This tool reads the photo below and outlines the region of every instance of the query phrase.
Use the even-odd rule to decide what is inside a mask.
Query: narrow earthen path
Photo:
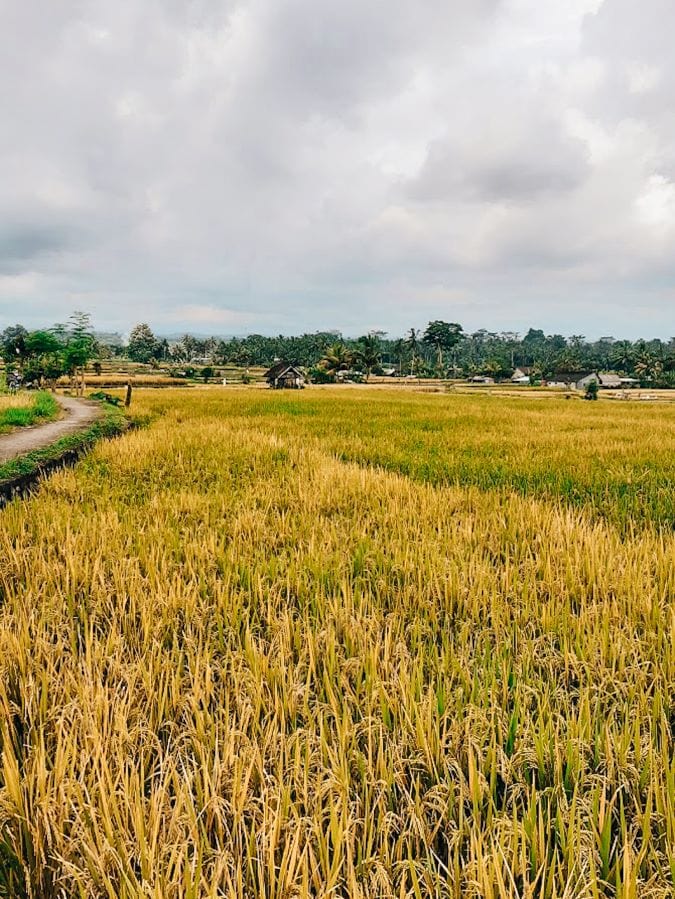
[[[49,446],[63,437],[86,429],[101,416],[102,412],[99,404],[86,400],[63,396],[55,396],[65,413],[64,417],[52,422],[37,426],[22,428],[0,437],[0,463],[6,462],[17,457]]]

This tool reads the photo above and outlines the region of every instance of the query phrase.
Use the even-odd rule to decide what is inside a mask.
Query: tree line
[[[558,334],[546,335],[542,329],[530,328],[524,336],[514,332],[494,332],[483,329],[467,334],[457,322],[432,321],[423,329],[412,328],[402,337],[388,338],[385,332],[375,331],[357,338],[347,338],[336,332],[323,331],[293,336],[268,336],[257,334],[226,339],[212,337],[201,339],[188,335],[172,342],[156,338],[147,324],[138,325],[132,330],[128,345],[118,350],[139,362],[180,364],[194,362],[248,366],[270,366],[277,360],[287,361],[308,369],[315,380],[334,379],[340,371],[365,375],[387,373],[420,377],[467,377],[479,375],[502,379],[510,378],[516,368],[524,368],[532,380],[555,378],[556,374],[570,375],[594,371],[613,371],[654,386],[675,387],[675,338],[631,341],[604,337],[592,341],[579,334],[568,337]]]
[[[0,353],[6,365],[21,371],[24,382],[52,382],[66,373],[74,377],[88,365],[100,366],[100,361],[119,356],[157,368],[191,370],[196,365],[207,371],[216,365],[269,366],[280,359],[306,368],[314,380],[337,380],[342,372],[357,378],[381,373],[420,377],[454,377],[489,376],[496,380],[507,379],[520,367],[533,380],[593,371],[613,371],[653,386],[675,387],[675,338],[631,341],[605,337],[592,341],[579,334],[566,337],[559,334],[546,335],[543,330],[531,328],[522,336],[514,332],[494,332],[483,329],[468,334],[458,322],[430,321],[425,329],[410,328],[404,336],[389,338],[385,332],[374,331],[357,338],[348,338],[335,331],[322,331],[293,336],[267,336],[258,334],[224,339],[214,337],[200,338],[187,334],[175,341],[156,336],[147,323],[136,324],[126,343],[95,336],[89,314],[75,311],[66,324],[30,331],[21,325],[8,326],[0,334]]]
[[[94,334],[89,314],[76,310],[65,324],[56,324],[50,328],[30,331],[20,324],[7,327],[0,333],[0,352],[7,371],[14,377],[19,377],[24,384],[53,384],[64,375],[70,375],[76,385],[82,385],[84,369],[101,351]]]

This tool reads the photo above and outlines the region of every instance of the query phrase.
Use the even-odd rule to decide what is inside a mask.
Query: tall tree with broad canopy
[[[160,348],[156,337],[147,323],[139,323],[131,330],[129,338],[127,351],[130,359],[137,362],[143,363],[147,363],[158,354]]]
[[[25,327],[17,323],[16,325],[5,328],[0,335],[0,352],[4,361],[9,365],[14,364],[22,365],[26,355],[26,338],[28,333]]]
[[[56,380],[66,371],[65,353],[65,346],[63,342],[57,335],[50,331],[39,330],[28,333],[25,342],[27,359],[25,376],[27,380],[37,381],[41,383],[45,380],[51,383],[53,389]]]
[[[425,331],[422,339],[425,344],[435,347],[437,354],[437,368],[439,373],[443,373],[444,367],[443,352],[452,350],[464,337],[463,329],[461,325],[453,322],[449,323],[439,320],[437,320],[429,323]]]

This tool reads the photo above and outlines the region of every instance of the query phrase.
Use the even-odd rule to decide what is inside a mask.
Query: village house
[[[274,389],[303,389],[305,385],[305,377],[300,368],[291,364],[284,362],[277,362],[266,372],[264,376],[270,387]]]
[[[598,372],[593,372],[584,376],[577,380],[575,385],[578,390],[585,390],[590,383],[594,381],[598,384],[598,389],[619,389],[623,386],[620,376],[614,373]]]
[[[530,384],[531,366],[522,366],[515,369],[511,377],[511,382],[515,384]]]
[[[587,369],[580,371],[556,370],[547,381],[547,386],[563,387],[567,389],[574,389],[580,380],[595,373]]]

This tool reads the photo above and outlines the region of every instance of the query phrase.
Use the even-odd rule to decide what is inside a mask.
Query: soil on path
[[[36,450],[42,449],[51,445],[63,437],[84,430],[102,415],[100,405],[86,400],[63,396],[55,396],[65,413],[64,417],[46,424],[23,428],[0,437],[0,464]]]

